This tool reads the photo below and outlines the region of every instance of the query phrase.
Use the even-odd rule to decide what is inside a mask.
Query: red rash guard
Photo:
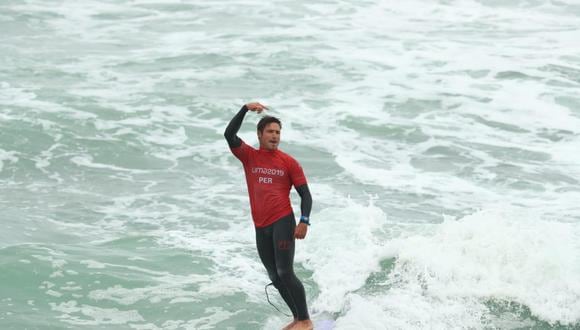
[[[307,183],[307,181],[302,168],[296,160],[289,155],[279,150],[272,151],[264,149],[255,149],[242,141],[242,146],[231,148],[232,153],[242,162],[244,168],[250,201],[253,220],[256,227],[260,228],[268,226],[285,216],[293,212],[292,210],[289,196],[292,185],[298,187]]]

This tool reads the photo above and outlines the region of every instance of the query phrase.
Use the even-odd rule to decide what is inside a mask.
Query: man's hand
[[[246,104],[246,106],[248,109],[248,110],[256,112],[259,114],[260,113],[264,110],[269,110],[269,108],[257,102],[252,102],[254,103],[250,103]]]
[[[308,225],[307,225],[304,223],[300,223],[296,226],[294,236],[297,239],[304,239],[306,235],[308,229]]]

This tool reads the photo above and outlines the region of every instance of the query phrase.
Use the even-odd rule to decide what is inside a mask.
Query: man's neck
[[[270,149],[260,146],[259,149],[260,151],[267,152],[275,152],[279,149],[275,148],[277,149]]]

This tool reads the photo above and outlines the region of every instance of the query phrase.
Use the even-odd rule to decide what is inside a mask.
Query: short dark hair
[[[257,130],[262,133],[263,133],[264,128],[269,124],[272,123],[277,123],[280,127],[281,128],[282,127],[281,123],[279,119],[275,117],[267,115],[261,118],[257,125]]]

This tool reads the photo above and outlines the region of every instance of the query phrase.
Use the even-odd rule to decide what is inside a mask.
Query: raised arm
[[[224,133],[224,136],[226,139],[230,148],[235,148],[241,145],[242,141],[237,135],[243,121],[244,117],[248,110],[258,112],[256,113],[261,113],[264,109],[268,109],[267,107],[259,103],[255,102],[253,103],[249,103],[243,106],[239,111],[232,119],[229,123]]]
[[[248,108],[245,104],[239,111],[231,120],[225,130],[224,135],[227,141],[230,148],[235,148],[241,145],[242,141],[237,135],[243,121],[244,117],[248,110]]]

